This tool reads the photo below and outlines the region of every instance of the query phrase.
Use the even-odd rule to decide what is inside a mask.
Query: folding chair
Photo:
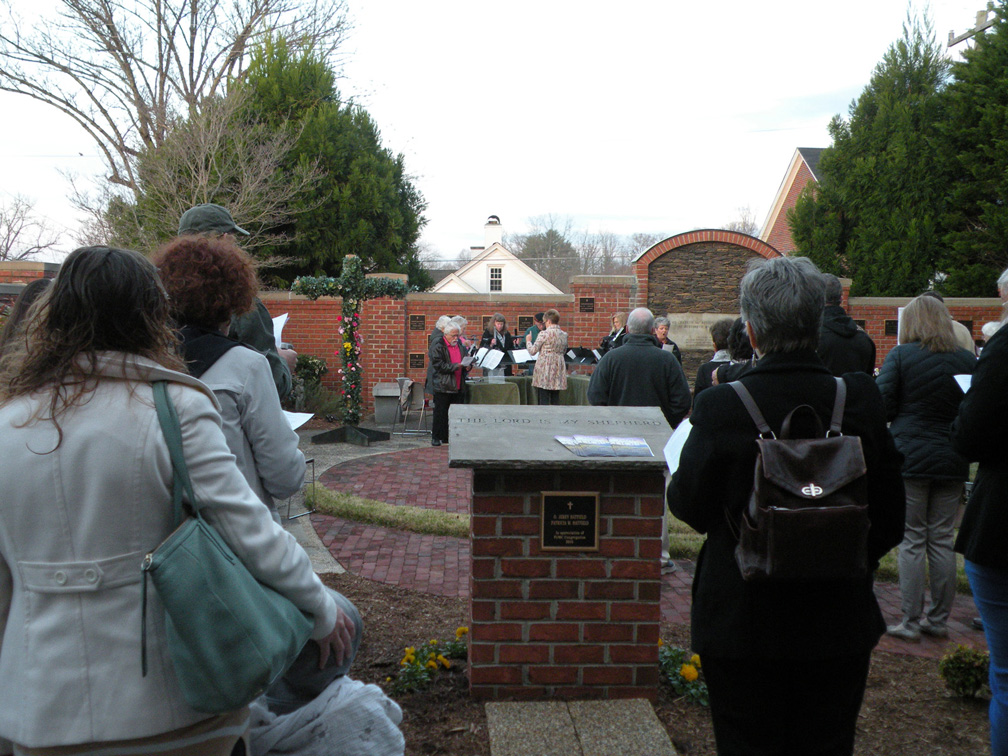
[[[317,510],[314,507],[310,510],[308,510],[306,505],[306,511],[293,516],[290,514],[293,495],[287,499],[287,508],[286,519],[291,520],[311,514]],[[316,491],[315,484],[315,462],[314,458],[306,459],[306,465],[310,465],[311,469],[311,482],[312,496],[314,500]]]
[[[397,403],[396,414],[393,422],[392,435],[401,435],[424,434],[430,433],[425,424],[426,408],[427,404],[424,391],[424,383],[414,382],[409,387],[404,409],[403,405]],[[410,414],[420,412],[415,428],[410,429],[408,425]],[[396,428],[401,420],[402,429],[397,432]]]

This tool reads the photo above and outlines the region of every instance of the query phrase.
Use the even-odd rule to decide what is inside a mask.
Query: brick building
[[[819,180],[817,169],[823,148],[797,148],[772,204],[759,238],[783,254],[791,254],[795,249],[787,219],[787,211],[794,207],[798,197],[808,184]]]

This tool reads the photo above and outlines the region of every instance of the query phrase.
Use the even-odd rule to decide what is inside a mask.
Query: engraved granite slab
[[[553,469],[660,470],[665,467],[663,449],[673,431],[658,407],[538,406],[454,404],[449,409],[449,466],[479,469]],[[554,438],[574,435],[644,438],[654,457],[626,456],[580,457]]]

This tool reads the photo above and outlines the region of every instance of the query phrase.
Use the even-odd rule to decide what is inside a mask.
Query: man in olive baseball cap
[[[184,212],[179,221],[178,235],[202,233],[229,234],[245,236],[250,236],[250,232],[238,226],[227,209],[219,205],[211,203],[206,203],[195,206]]]
[[[266,356],[280,399],[285,399],[292,387],[292,369],[297,356],[293,350],[286,349],[279,351],[274,338],[273,322],[269,312],[260,299],[256,296],[252,311],[232,319],[228,333],[229,337],[253,348]],[[180,219],[178,235],[203,234],[250,236],[250,232],[237,225],[227,209],[217,204],[207,203],[195,206],[184,212]]]

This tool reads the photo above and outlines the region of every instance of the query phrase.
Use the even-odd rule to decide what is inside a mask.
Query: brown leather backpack
[[[860,438],[840,434],[847,388],[842,379],[837,378],[837,393],[829,430],[824,435],[819,417],[810,405],[799,405],[784,420],[779,438],[774,435],[748,390],[738,380],[731,383],[760,432],[752,493],[738,524],[738,544],[734,553],[744,581],[799,581],[857,579],[867,574],[867,538],[869,529],[866,467]],[[803,416],[810,416],[813,438],[792,438],[792,427]]]

